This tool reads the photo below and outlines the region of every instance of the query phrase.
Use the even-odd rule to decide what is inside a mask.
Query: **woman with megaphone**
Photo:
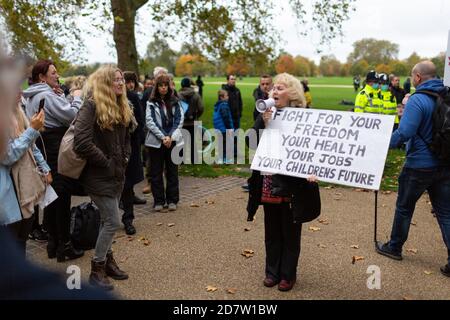
[[[302,223],[315,219],[320,213],[320,196],[316,177],[312,176],[307,179],[292,177],[278,174],[274,175],[264,174],[254,171],[249,181],[248,221],[252,221],[258,207],[261,203],[264,208],[264,219],[266,258],[264,286],[273,287],[277,285],[280,291],[288,291],[292,289],[296,281],[297,268],[300,250]],[[273,89],[268,100],[257,100],[256,109],[261,112],[255,122],[254,129],[258,132],[268,126],[272,118],[274,110],[289,107],[302,108],[307,107],[302,85],[299,80],[286,72],[275,76]]]

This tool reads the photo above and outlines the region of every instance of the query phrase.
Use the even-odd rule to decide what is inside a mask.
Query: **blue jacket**
[[[229,107],[229,105],[227,101],[219,101],[215,104],[214,108],[213,117],[213,122],[214,128],[218,130],[223,133],[225,133],[227,129],[234,129],[231,111]]]
[[[409,99],[406,106],[398,128],[392,135],[390,143],[390,148],[395,148],[400,146],[407,141],[406,152],[406,158],[405,167],[410,168],[430,168],[439,166],[440,163],[430,150],[428,146],[432,139],[432,117],[436,102],[434,98],[424,94],[413,94]],[[415,90],[426,90],[438,92],[444,88],[442,80],[435,79],[431,79],[418,86]]]
[[[7,151],[5,155],[0,161],[0,226],[14,223],[23,219],[22,217],[10,172],[12,167],[25,153],[30,147],[33,148],[33,153],[36,161],[41,170],[45,173],[49,173],[50,169],[39,150],[34,144],[35,140],[39,137],[39,132],[29,127],[21,136],[9,142]]]

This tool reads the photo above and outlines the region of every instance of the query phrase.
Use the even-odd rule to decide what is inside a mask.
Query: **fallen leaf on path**
[[[178,237],[182,235],[181,234],[178,233],[174,236]]]
[[[388,207],[387,206],[386,204],[382,204],[383,209],[384,207]]]
[[[213,292],[217,291],[218,288],[213,286],[208,285],[206,288],[207,292]]]
[[[327,246],[323,244],[318,244],[318,247],[321,248],[326,248]]]
[[[142,236],[140,237],[139,237],[138,241],[146,240],[144,239],[146,238]]]
[[[171,227],[175,226],[175,223],[167,223],[169,224],[166,226]]]
[[[334,188],[331,186],[327,186],[323,188],[327,189],[329,189],[327,190]]]
[[[413,248],[409,248],[408,250],[407,248],[407,252],[409,252],[415,254],[418,252],[418,249]]]
[[[425,270],[424,273],[427,275],[431,275],[433,272]]]
[[[403,296],[402,299],[405,300],[412,300],[412,298],[405,296]]]
[[[143,241],[143,243],[145,246],[149,246],[150,245],[150,241],[146,239]]]
[[[364,257],[362,256],[353,256],[352,259],[352,264],[354,264],[358,261],[360,261],[364,260]]]
[[[229,288],[225,291],[229,294],[235,294],[237,291],[237,289],[235,288]]]
[[[329,223],[327,219],[319,219],[318,222],[325,225],[328,225]]]
[[[417,223],[413,221],[412,220],[411,225],[416,226],[417,226]]]
[[[129,236],[128,236],[127,240],[130,242],[134,240],[134,238]]]
[[[254,253],[254,251],[250,249],[246,249],[240,254],[243,256],[247,258],[253,257]]]
[[[354,249],[359,249],[359,245],[351,245],[350,247]]]
[[[214,204],[215,204],[215,202],[211,200],[206,200],[205,203],[209,205]]]
[[[164,224],[160,222],[155,225],[157,226],[162,226]]]
[[[247,227],[243,229],[245,230],[243,231],[251,231],[251,228]]]
[[[382,191],[382,194],[386,194],[387,195],[392,193],[392,191],[388,191],[390,190],[386,191]]]
[[[318,231],[322,230],[320,229],[322,228],[311,226],[310,225],[309,230],[314,232]]]
[[[195,207],[196,208],[201,207],[199,205],[195,203],[191,203],[190,206],[191,207]]]

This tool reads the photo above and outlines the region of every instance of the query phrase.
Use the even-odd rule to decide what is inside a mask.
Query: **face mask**
[[[372,88],[376,90],[379,89],[379,85],[380,84],[376,83],[372,85]]]
[[[381,86],[381,90],[384,91],[388,91],[389,86],[386,84],[385,84]]]

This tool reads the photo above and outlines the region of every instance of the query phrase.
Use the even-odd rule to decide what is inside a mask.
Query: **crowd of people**
[[[180,198],[178,166],[172,158],[175,148],[184,144],[183,131],[191,134],[189,154],[184,157],[187,163],[196,163],[196,152],[201,152],[193,139],[196,121],[201,117],[205,107],[202,98],[204,84],[200,76],[195,82],[189,78],[182,79],[180,91],[176,90],[173,76],[164,67],[158,67],[141,83],[135,73],[121,70],[111,65],[102,66],[87,78],[77,77],[61,86],[56,65],[50,60],[39,60],[32,69],[28,88],[21,93],[18,80],[11,90],[18,93],[15,100],[5,102],[9,111],[3,114],[2,133],[0,146],[3,151],[0,160],[0,226],[13,234],[24,258],[28,238],[47,242],[48,258],[59,262],[80,258],[85,252],[72,244],[70,231],[71,197],[75,195],[89,196],[99,209],[101,224],[91,263],[90,283],[97,288],[112,290],[114,286],[110,279],[125,280],[130,276],[119,267],[113,255],[112,245],[115,233],[123,226],[127,235],[135,234],[134,205],[146,203],[134,193],[134,186],[146,178],[148,183],[143,192],[153,194],[153,210],[177,211]],[[449,251],[449,261],[440,271],[450,277],[450,168],[438,160],[428,148],[432,133],[431,120],[434,103],[432,98],[423,94],[412,94],[404,108],[406,92],[399,87],[399,78],[370,71],[365,78],[366,85],[357,97],[354,111],[392,115],[397,116],[390,147],[398,147],[407,141],[407,153],[405,166],[399,178],[399,193],[390,242],[377,244],[377,252],[399,261],[416,202],[424,191],[428,190],[445,243]],[[307,179],[264,174],[253,170],[249,183],[248,220],[252,220],[259,206],[263,205],[266,255],[264,285],[288,292],[295,284],[300,250],[302,223],[315,219],[320,213],[320,195],[316,177],[312,176]],[[253,94],[255,100],[274,98],[276,108],[308,108],[313,105],[307,79],[302,81],[284,72],[276,76],[263,75]],[[244,105],[241,93],[236,84],[236,75],[227,75],[226,82],[218,92],[213,114],[214,129],[226,135],[240,128]],[[70,125],[74,128],[73,150],[86,164],[78,180],[58,173],[58,156],[61,143]],[[442,81],[435,78],[435,66],[427,60],[415,66],[412,71],[413,87],[439,92],[443,89]],[[268,126],[272,118],[272,109],[262,113],[254,110],[254,129],[259,132]],[[57,198],[44,208],[42,219],[39,210],[50,186]],[[224,151],[219,163],[230,163]],[[230,149],[223,138],[222,150]]]

